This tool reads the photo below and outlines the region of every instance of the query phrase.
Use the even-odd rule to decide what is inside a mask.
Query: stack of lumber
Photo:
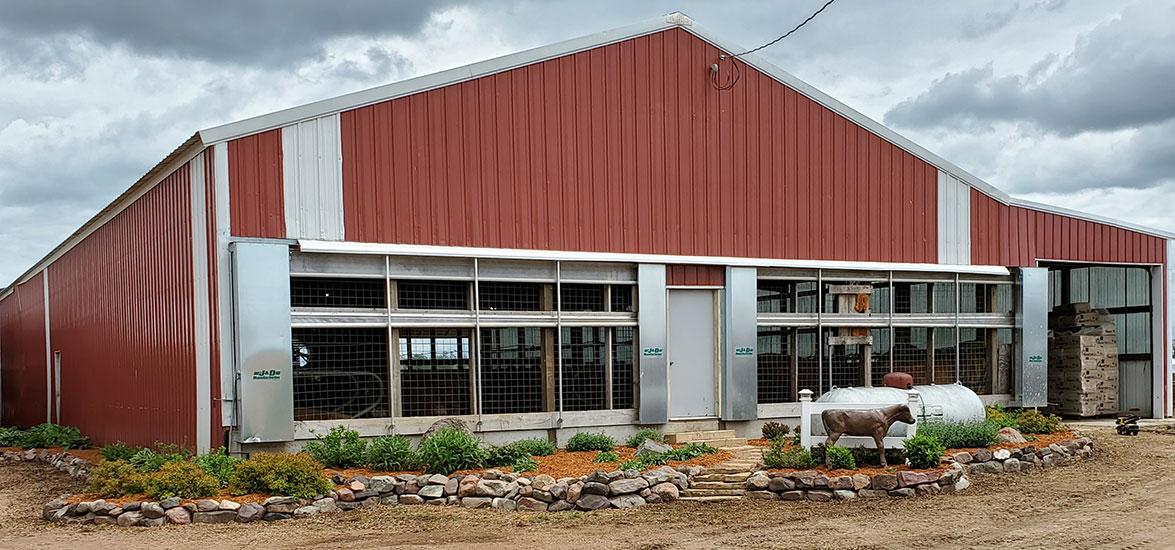
[[[1119,364],[1116,327],[1111,316],[1104,310],[1093,310],[1086,302],[1057,308],[1050,316],[1050,338],[1048,372],[1049,403],[1056,404],[1056,411],[1064,415],[1085,417],[1115,414],[1119,411],[1118,394]]]

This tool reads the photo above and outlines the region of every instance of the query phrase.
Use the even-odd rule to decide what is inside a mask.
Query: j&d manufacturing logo
[[[280,378],[280,371],[271,369],[272,370],[259,370],[253,372],[253,380],[276,380]]]

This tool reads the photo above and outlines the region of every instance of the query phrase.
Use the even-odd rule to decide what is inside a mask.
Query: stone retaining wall
[[[91,465],[89,461],[73,455],[68,451],[53,452],[47,449],[29,449],[17,451],[7,450],[0,454],[0,462],[9,461],[34,461],[48,464],[72,477],[83,479],[88,478]]]
[[[872,475],[859,474],[831,477],[812,471],[769,472],[760,470],[746,480],[746,498],[773,500],[803,500],[816,501],[845,500],[857,498],[908,497],[960,492],[971,485],[967,475],[1028,472],[1035,468],[1047,468],[1064,463],[1093,457],[1093,444],[1089,439],[1081,438],[1040,448],[1028,444],[1021,448],[992,450],[981,449],[971,452],[960,452],[944,458],[945,469],[919,472],[910,470]]]

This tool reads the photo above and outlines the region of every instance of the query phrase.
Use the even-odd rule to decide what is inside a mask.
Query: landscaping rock
[[[550,488],[550,494],[557,500],[562,500],[566,498],[567,492],[569,485],[566,481],[558,481]],[[520,483],[520,491],[523,488]]]
[[[864,474],[854,474],[851,478],[853,486],[853,489],[858,490],[869,488],[871,481],[870,477]]]
[[[385,505],[399,505],[399,496],[394,494],[388,494],[381,497],[380,502]],[[448,497],[451,498],[457,498],[455,497]]]
[[[862,489],[858,491],[858,496],[861,498],[885,498],[889,496],[888,491],[882,490],[866,489]]]
[[[931,482],[930,476],[924,473],[907,470],[904,470],[897,473],[899,487],[909,487]]]
[[[837,500],[849,500],[854,499],[858,496],[856,492],[852,490],[833,490],[833,498]]]
[[[334,499],[328,498],[322,498],[313,502],[312,505],[317,508],[320,512],[324,513],[337,512],[339,509]]]
[[[338,496],[338,500],[345,502],[353,502],[355,499],[354,492],[347,488],[342,488],[337,490]]]
[[[238,516],[237,512],[227,511],[211,511],[207,512],[198,512],[192,515],[192,523],[226,523],[233,522]],[[266,516],[271,515],[267,513]]]
[[[1003,463],[996,460],[991,460],[984,463],[985,468],[984,469],[987,473],[991,473],[996,474],[1003,473]]]
[[[283,513],[267,513],[261,518],[265,521],[279,521],[292,519],[292,515]]]
[[[181,505],[181,499],[178,497],[170,497],[159,502],[160,506],[161,506],[166,510]]]
[[[455,478],[450,478],[444,486],[444,495],[450,496],[457,495],[459,488],[459,480]]]
[[[639,495],[631,493],[613,497],[609,500],[614,507],[621,509],[633,508],[645,505],[646,501],[641,497]]]
[[[760,491],[768,489],[769,486],[772,480],[765,475],[761,474],[756,474],[749,477],[745,483],[746,489],[750,491]]]
[[[506,493],[506,489],[507,483],[499,480],[491,479],[483,479],[476,483],[476,488],[475,495],[485,497],[503,497]]]
[[[140,512],[141,516],[145,518],[151,519],[163,517],[165,510],[158,502],[148,502],[141,505]]]
[[[654,470],[644,473],[642,477],[648,482],[650,486],[654,486],[658,484],[672,481],[674,478],[674,472],[672,472],[659,469],[658,470]]]
[[[986,462],[992,460],[993,456],[990,450],[984,449],[976,449],[973,455],[973,462]]]
[[[565,500],[560,500],[548,506],[548,511],[552,512],[556,512],[570,510],[574,508],[573,504]]]
[[[576,481],[568,485],[568,488],[564,499],[573,505],[579,499],[582,494],[584,483]]]
[[[970,463],[973,459],[971,453],[964,451],[953,454],[951,458],[956,462],[961,464],[965,464]]]
[[[294,497],[286,496],[272,496],[265,499],[262,503],[263,506],[267,506],[279,504],[289,504],[298,502]]]
[[[433,485],[444,486],[449,482],[449,477],[444,475],[438,474],[434,474],[428,477],[426,485]]]
[[[366,483],[358,480],[353,480],[348,484],[347,488],[354,492],[360,492],[366,490]]]
[[[400,495],[398,499],[399,504],[406,505],[416,505],[423,504],[424,499],[418,495],[414,494],[406,494],[404,495]]]
[[[657,442],[651,439],[645,439],[637,448],[635,454],[639,458],[643,458],[647,456],[656,455],[671,451],[674,449],[666,444]]]
[[[953,486],[953,491],[958,492],[962,491],[968,488],[971,484],[969,480],[965,477],[961,477]]]
[[[854,490],[854,485],[853,478],[850,476],[839,476],[829,479],[829,488],[833,490]]]
[[[492,505],[493,498],[483,497],[467,497],[461,500],[461,504],[465,507],[470,509],[487,508]]]
[[[576,508],[586,511],[596,510],[610,507],[611,503],[606,497],[595,493],[589,493],[581,496],[575,504]]]
[[[1010,427],[1004,427],[997,432],[996,441],[999,444],[1010,444],[1019,445],[1027,443],[1026,438],[1017,429]]]
[[[116,507],[114,504],[106,502],[105,500],[100,499],[91,504],[91,511],[97,515],[108,515],[110,511]]]
[[[992,452],[993,459],[1002,461],[1011,458],[1012,455],[1010,450],[1006,449],[998,449]]]
[[[520,502],[504,498],[494,498],[491,502],[491,508],[503,511],[516,511],[520,504]]]
[[[476,494],[478,484],[480,481],[480,477],[470,475],[461,479],[459,483],[457,494],[460,497],[472,496]]]
[[[230,500],[223,500],[219,502],[218,508],[222,510],[234,511],[238,510],[242,505],[238,503]]]
[[[653,486],[650,489],[650,496],[656,496],[660,502],[672,502],[678,499],[680,495],[680,491],[677,486],[672,483],[664,482]]]
[[[532,487],[536,490],[543,491],[550,491],[556,483],[554,478],[546,474],[542,474],[535,477],[531,480]]]
[[[786,491],[780,494],[781,499],[786,501],[790,501],[803,500],[805,497],[805,492],[801,490],[792,490],[790,491]]]
[[[915,486],[915,493],[919,496],[926,496],[935,495],[941,493],[941,487],[936,483],[928,483],[926,484]]]
[[[175,507],[165,511],[165,516],[168,522],[175,524],[182,525],[191,523],[191,515],[187,510],[181,507]],[[235,518],[235,513],[233,515]]]
[[[582,492],[585,494],[596,495],[607,495],[609,491],[609,486],[603,483],[590,481],[583,484]]]
[[[136,525],[142,527],[159,527],[165,524],[167,521],[166,517],[160,517],[158,518],[144,518],[139,520]],[[92,518],[88,518],[89,521],[92,521]]]
[[[648,487],[648,482],[643,479],[638,477],[633,479],[623,479],[615,481],[609,484],[609,490],[611,495],[621,495],[635,493]]]
[[[1014,458],[1010,458],[1003,462],[1003,471],[1006,473],[1019,473],[1021,470],[1021,463],[1018,459]]]
[[[308,505],[296,509],[293,514],[296,517],[305,517],[317,515],[321,513],[320,509],[312,505]]]
[[[444,491],[445,487],[442,485],[429,485],[419,490],[418,495],[423,498],[434,499],[439,498],[444,496]]]
[[[789,491],[795,489],[796,485],[792,479],[783,477],[770,478],[767,489],[776,492]]]
[[[482,478],[490,480],[498,480],[503,474],[500,470],[494,469],[490,469],[482,472]]]
[[[123,504],[122,507],[124,511],[136,511],[140,510],[142,502],[138,501],[130,501]]]
[[[757,500],[778,500],[781,498],[779,494],[768,490],[753,490],[745,492],[745,498]]]
[[[373,476],[369,481],[367,488],[382,493],[386,493],[394,491],[396,483],[395,477],[387,476]]]
[[[219,501],[214,500],[210,499],[201,499],[196,502],[197,511],[201,512],[205,512],[217,510],[221,507]]]
[[[911,497],[915,496],[915,489],[907,487],[888,491],[889,496],[894,497]]]
[[[300,503],[296,502],[272,504],[265,506],[267,513],[279,513],[290,514],[300,507]]]
[[[359,502],[340,502],[342,501],[336,503],[337,507],[342,511],[349,511],[357,509],[362,507],[363,503]]]
[[[807,492],[807,499],[811,501],[820,502],[826,502],[832,499],[832,492],[827,490],[811,490]]]
[[[897,476],[893,474],[879,474],[872,477],[870,485],[870,489],[887,491],[897,489],[899,484]]]
[[[443,418],[433,423],[424,433],[421,438],[421,441],[429,438],[436,432],[447,428],[451,428],[459,430],[467,434],[473,434],[468,425],[462,420],[455,418]]]
[[[517,508],[522,511],[527,511],[536,512],[547,511],[548,507],[548,503],[529,497],[522,497],[517,502]]]
[[[129,512],[125,512],[117,517],[116,523],[120,526],[134,526],[144,519],[141,513],[137,511],[131,511]]]
[[[247,523],[261,519],[265,513],[265,509],[262,505],[254,503],[248,503],[240,505],[242,506],[236,511],[236,521],[243,523]]]
[[[76,515],[83,515],[91,512],[91,508],[92,502],[87,501],[83,501],[76,504],[73,514]]]

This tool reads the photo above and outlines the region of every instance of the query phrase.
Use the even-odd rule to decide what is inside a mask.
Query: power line
[[[729,78],[727,83],[720,83],[718,79],[719,65],[722,61],[739,57],[758,51],[773,45],[790,36],[811,21],[837,0],[828,0],[817,10],[789,31],[770,41],[758,47],[740,53],[727,55],[725,54],[720,55],[718,62],[712,65],[712,78],[715,88],[719,90],[724,90],[732,88],[741,78],[741,71],[736,64],[732,64],[733,70],[733,77]]]

